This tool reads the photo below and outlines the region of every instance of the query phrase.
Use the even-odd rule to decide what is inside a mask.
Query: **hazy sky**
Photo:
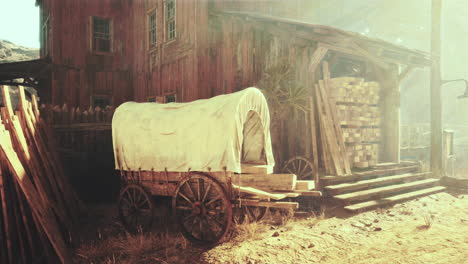
[[[0,39],[8,40],[16,44],[28,47],[39,48],[39,9],[35,5],[35,0],[0,0]]]

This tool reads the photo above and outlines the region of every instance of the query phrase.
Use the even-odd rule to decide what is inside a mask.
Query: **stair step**
[[[407,183],[394,185],[383,187],[350,193],[333,196],[335,198],[343,201],[360,200],[373,196],[396,192],[402,190],[414,188],[439,182],[439,179],[427,179],[423,180]]]
[[[442,186],[437,186],[429,188],[420,190],[402,194],[397,195],[378,200],[369,201],[343,207],[347,210],[353,212],[358,212],[372,209],[380,207],[386,205],[395,204],[393,203],[401,202],[419,197],[424,196],[435,193],[444,191],[446,188]]]
[[[324,185],[334,184],[339,182],[343,182],[356,181],[366,177],[377,177],[407,173],[419,172],[420,168],[419,166],[408,166],[404,167],[391,169],[379,169],[367,171],[360,172],[356,172],[351,175],[339,176],[324,176],[320,178],[324,183]]]
[[[364,180],[352,183],[344,183],[336,185],[329,185],[324,188],[331,194],[339,194],[345,192],[361,189],[367,187],[369,187],[388,183],[397,182],[404,180],[408,180],[422,177],[426,177],[432,174],[430,173],[410,173],[404,174],[399,175],[382,177],[368,180]]]

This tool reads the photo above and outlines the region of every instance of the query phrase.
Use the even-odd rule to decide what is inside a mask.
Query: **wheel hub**
[[[202,203],[200,202],[195,202],[192,206],[193,214],[196,215],[205,215],[206,213],[206,209]]]

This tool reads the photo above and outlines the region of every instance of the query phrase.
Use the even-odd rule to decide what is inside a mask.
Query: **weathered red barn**
[[[286,4],[275,1],[202,1],[168,0],[137,1],[123,0],[77,1],[37,0],[36,4],[40,6],[41,14],[41,58],[50,58],[51,70],[50,83],[45,83],[41,89],[43,101],[55,104],[64,102],[71,106],[85,107],[110,103],[116,105],[128,100],[154,100],[156,96],[166,96],[169,100],[186,101],[209,97],[218,94],[233,91],[231,77],[225,80],[218,78],[220,71],[229,75],[230,66],[219,67],[223,53],[219,53],[221,47],[229,48],[231,44],[223,42],[222,36],[214,33],[218,10],[236,10],[261,11],[272,14],[296,14],[300,1],[290,1]],[[231,50],[231,57],[235,57],[235,50]]]
[[[399,108],[399,84],[414,68],[430,66],[431,62],[428,54],[332,27],[307,23],[301,20],[314,5],[306,0],[283,1],[273,0],[258,1],[170,0],[81,0],[36,0],[41,9],[41,58],[50,64],[49,77],[40,82],[39,93],[43,102],[85,108],[109,105],[117,106],[126,101],[186,102],[232,92],[259,84],[272,66],[284,64],[293,72],[295,83],[308,89],[308,95],[315,104],[319,103],[316,86],[322,79],[334,104],[339,111],[338,117],[332,116],[336,137],[345,137],[344,142],[331,142],[322,113],[306,114],[297,119],[284,121],[286,133],[274,139],[277,164],[301,155],[313,166],[314,178],[318,188],[320,179],[317,173],[337,175],[350,174],[347,162],[333,160],[336,155],[346,152],[351,167],[367,167],[384,162],[400,163]],[[353,120],[344,119],[347,112],[354,113]],[[360,139],[361,135],[372,135],[366,140]],[[369,97],[373,100],[362,101],[360,97]],[[339,77],[350,77],[355,79],[335,79]],[[324,107],[317,107],[318,112]]]

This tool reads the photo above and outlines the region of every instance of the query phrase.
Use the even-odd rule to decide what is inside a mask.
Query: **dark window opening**
[[[149,42],[150,46],[155,45],[157,42],[157,28],[156,11],[153,11],[149,16]]]
[[[103,52],[111,52],[111,23],[110,19],[105,19],[101,18],[93,17],[93,49],[94,51]]]
[[[165,102],[168,103],[176,102],[176,96],[175,94],[173,95],[169,95],[165,96]]]
[[[175,39],[176,35],[176,30],[175,19],[176,13],[175,15],[176,9],[175,0],[167,0],[166,9],[166,22],[167,40],[171,40]]]
[[[93,99],[93,108],[98,107],[99,107],[102,109],[103,109],[107,106],[111,106],[112,104],[112,102],[111,97],[107,96],[94,96]]]
[[[48,12],[47,11],[43,11],[41,15],[42,15],[42,19],[41,36],[41,48],[42,56],[47,56],[49,53],[49,40],[50,20],[50,16]]]

